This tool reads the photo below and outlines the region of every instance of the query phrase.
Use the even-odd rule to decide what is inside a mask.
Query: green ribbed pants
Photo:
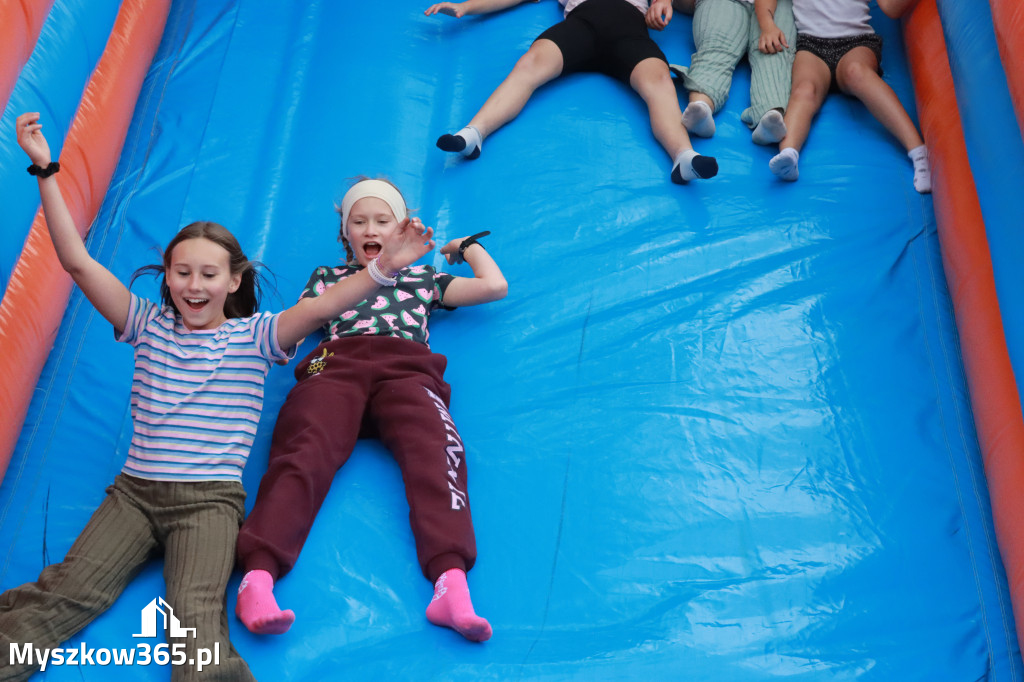
[[[165,561],[166,600],[184,628],[196,628],[195,636],[167,640],[171,644],[184,643],[187,659],[197,660],[197,649],[219,646],[220,662],[198,673],[194,665],[171,666],[171,680],[254,681],[248,666],[230,644],[226,608],[226,586],[234,564],[237,532],[244,515],[245,492],[240,483],[232,481],[171,482],[146,480],[121,474],[107,490],[107,496],[61,562],[44,568],[37,581],[8,590],[0,598],[0,681],[26,680],[39,665],[10,665],[10,643],[31,644],[37,649],[54,649],[78,632],[112,604],[150,558],[163,553]],[[140,628],[141,617],[127,625],[133,631],[124,633],[131,644],[86,642],[91,649],[133,646],[138,642],[129,638]]]
[[[782,52],[770,55],[762,53],[758,48],[760,28],[755,16],[753,4],[739,0],[698,0],[693,19],[693,30],[696,53],[692,55],[690,67],[682,69],[686,89],[707,95],[713,101],[713,109],[716,114],[727,100],[734,70],[738,62],[746,55],[751,67],[750,107],[741,114],[741,119],[752,129],[767,111],[776,108],[786,109],[790,93],[792,65],[796,46],[796,30],[792,12],[792,0],[778,0],[775,22],[785,34],[790,47]]]

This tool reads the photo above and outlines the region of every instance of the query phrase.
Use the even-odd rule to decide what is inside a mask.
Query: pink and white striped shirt
[[[276,331],[278,314],[260,313],[247,318],[232,318],[214,330],[188,330],[171,307],[163,307],[132,294],[127,324],[117,340],[131,344],[136,351],[131,400],[134,431],[123,473],[144,479],[174,481],[240,480],[256,432],[262,407],[265,378],[273,362],[293,355],[279,348]]]

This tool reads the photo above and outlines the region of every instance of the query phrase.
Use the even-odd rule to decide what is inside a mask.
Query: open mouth
[[[374,258],[380,254],[382,250],[382,246],[376,242],[371,241],[367,242],[363,246],[363,250],[366,255],[370,258]]]
[[[183,298],[185,302],[191,310],[196,311],[201,310],[209,301],[209,299],[201,298]]]

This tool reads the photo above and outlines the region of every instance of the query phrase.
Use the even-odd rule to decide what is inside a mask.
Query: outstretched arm
[[[911,10],[918,0],[878,0],[878,6],[887,16],[894,19],[898,19]]]
[[[61,193],[56,176],[37,179],[48,232],[60,263],[100,314],[111,323],[118,332],[123,331],[127,318],[131,299],[128,288],[109,271],[89,254]],[[52,160],[48,144],[41,131],[40,115],[37,111],[23,114],[16,119],[16,133],[18,143],[35,165],[46,167]]]
[[[789,47],[785,34],[774,22],[774,18],[777,7],[777,0],[755,0],[755,15],[761,30],[758,45],[759,50],[763,53],[770,54],[778,53]]]
[[[457,18],[467,15],[477,15],[495,12],[529,1],[536,2],[536,0],[466,0],[462,2],[443,2],[432,5],[423,13],[428,16],[440,13]]]
[[[366,299],[381,286],[369,275],[369,267],[329,287],[320,297],[305,298],[281,313],[278,322],[278,341],[281,348],[288,349],[302,341],[308,335]],[[413,263],[434,248],[433,229],[425,226],[416,218],[406,218],[389,238],[384,240],[378,262],[381,269],[387,274],[395,273]]]
[[[457,277],[448,285],[443,298],[444,305],[455,307],[476,305],[495,301],[505,297],[507,293],[508,285],[499,267],[486,250],[478,243],[474,243],[465,250],[460,258],[459,249],[465,237],[453,239],[441,249],[450,264],[463,260],[470,265],[474,274],[474,278]]]

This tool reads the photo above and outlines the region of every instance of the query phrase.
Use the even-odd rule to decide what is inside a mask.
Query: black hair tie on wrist
[[[479,244],[478,239],[490,235],[490,231],[485,230],[464,239],[459,246],[459,253],[460,259],[464,260],[464,253],[467,248],[474,244],[478,244],[483,248],[483,244]]]
[[[60,164],[56,161],[51,161],[45,168],[35,164],[30,165],[27,169],[27,172],[32,175],[42,178],[46,178],[51,176],[60,170]]]

